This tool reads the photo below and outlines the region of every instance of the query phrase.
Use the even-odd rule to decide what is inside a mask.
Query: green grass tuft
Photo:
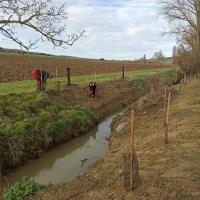
[[[6,200],[22,200],[26,197],[35,193],[41,189],[48,187],[43,185],[35,182],[35,181],[27,177],[23,177],[21,181],[17,182],[12,186],[5,191],[3,195],[3,199]]]

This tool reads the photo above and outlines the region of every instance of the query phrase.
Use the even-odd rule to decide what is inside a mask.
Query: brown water
[[[54,148],[47,152],[43,154],[41,158],[37,159],[33,162],[25,165],[7,174],[6,178],[8,183],[12,184],[19,180],[24,176],[28,176],[40,183],[47,184],[51,182],[55,184],[60,183],[67,182],[71,180],[82,173],[93,163],[100,158],[105,155],[108,150],[108,143],[106,139],[111,134],[110,125],[113,118],[116,114],[108,117],[101,122],[92,132],[85,134],[81,135],[80,137],[76,138],[69,142]]]

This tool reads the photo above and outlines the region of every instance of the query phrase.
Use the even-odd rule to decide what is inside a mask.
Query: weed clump
[[[23,177],[21,181],[17,182],[12,186],[5,191],[3,195],[3,199],[6,200],[22,200],[26,197],[33,194],[42,189],[46,187],[48,187],[41,184],[37,183],[33,180],[27,177]]]

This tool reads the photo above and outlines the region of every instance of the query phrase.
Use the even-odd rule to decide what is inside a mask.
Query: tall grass
[[[1,157],[4,161],[5,165],[10,167],[18,165],[31,155],[36,157],[40,150],[48,148],[52,145],[58,143],[68,140],[76,134],[82,132],[86,126],[88,126],[94,119],[93,113],[85,108],[77,106],[72,107],[68,107],[63,103],[50,99],[48,95],[43,93],[42,94],[38,93],[29,94],[20,93],[22,94],[16,94],[2,95],[0,99],[0,147]],[[76,133],[72,131],[76,129]]]

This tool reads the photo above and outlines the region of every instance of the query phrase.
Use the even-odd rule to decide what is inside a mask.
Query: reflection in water
[[[12,172],[7,175],[7,178],[10,184],[12,184],[20,179],[25,176],[33,177],[36,181],[41,183],[46,184],[50,182],[55,183],[67,182],[79,175],[89,166],[104,155],[108,149],[108,143],[105,138],[111,134],[110,125],[112,120],[115,115],[114,115],[107,118],[98,125],[98,127],[91,132],[86,134],[81,135],[80,137],[76,138],[69,142],[52,149],[45,153],[43,155],[40,159],[35,160],[33,163],[27,164]]]

